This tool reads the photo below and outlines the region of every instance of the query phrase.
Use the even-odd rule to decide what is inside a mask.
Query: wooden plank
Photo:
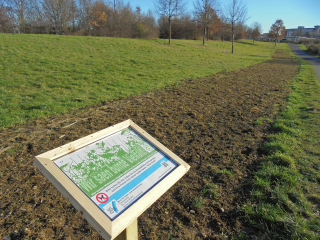
[[[138,240],[138,222],[136,218],[126,229],[126,236],[127,240]]]
[[[138,240],[138,222],[136,218],[130,225],[115,238],[115,240]]]
[[[64,145],[60,147],[47,152],[42,154],[36,157],[49,158],[50,160],[54,160],[62,156],[74,151],[100,139],[109,135],[111,135],[116,131],[118,131],[127,127],[130,125],[130,120],[126,120],[126,121],[120,123],[87,136],[72,142]]]

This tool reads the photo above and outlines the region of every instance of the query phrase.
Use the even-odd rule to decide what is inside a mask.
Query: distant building
[[[306,28],[303,26],[299,26],[298,28],[292,29],[286,29],[286,34],[284,38],[284,40],[297,40],[302,37],[307,38],[320,38],[320,26],[318,25],[317,25],[313,28]]]
[[[286,29],[286,33],[283,39],[285,41],[298,41],[301,39],[312,38],[316,38],[320,39],[320,25],[317,25],[313,28],[306,28],[303,26],[299,26],[298,28],[290,29]],[[262,34],[261,35],[261,40],[272,40],[272,39],[268,37],[268,33],[264,33]]]
[[[268,33],[264,33],[260,35],[260,39],[263,40],[267,40],[271,39],[268,37]]]

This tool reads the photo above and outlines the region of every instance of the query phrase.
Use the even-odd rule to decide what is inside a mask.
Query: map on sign
[[[166,176],[179,165],[170,159],[149,143],[133,130],[130,128],[126,128],[87,146],[73,152],[54,161],[54,162],[85,194],[106,213],[109,218],[113,220]]]

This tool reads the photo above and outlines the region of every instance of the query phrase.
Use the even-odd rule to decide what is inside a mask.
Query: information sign
[[[126,128],[87,146],[71,153],[56,160],[54,162],[90,199],[104,211],[111,220],[115,218],[142,196],[151,188],[179,165],[173,161],[144,139],[131,128]]]
[[[39,155],[35,157],[34,163],[38,168],[86,219],[100,234],[105,239],[113,239],[127,235],[135,235],[133,239],[137,239],[137,218],[183,176],[190,166],[129,119],[120,123],[80,139]]]

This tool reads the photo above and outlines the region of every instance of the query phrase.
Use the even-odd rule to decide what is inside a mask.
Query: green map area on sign
[[[153,147],[131,129],[127,128],[120,133],[106,138],[95,144],[95,148],[89,151],[86,155],[81,157],[81,161],[77,163],[73,159],[59,168],[65,173],[90,197],[92,197],[100,191],[100,189],[104,188],[111,184],[122,176],[147,159],[156,154],[159,151]]]

